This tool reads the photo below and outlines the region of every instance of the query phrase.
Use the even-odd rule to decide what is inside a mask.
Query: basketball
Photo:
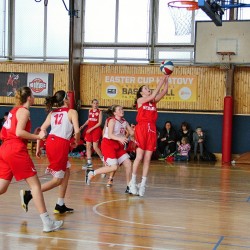
[[[172,61],[171,61],[166,60],[162,62],[160,66],[160,68],[161,72],[162,72],[167,75],[173,74],[172,73],[174,69],[174,65]]]

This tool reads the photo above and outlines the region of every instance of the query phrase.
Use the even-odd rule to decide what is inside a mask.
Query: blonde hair
[[[32,92],[30,88],[26,86],[24,87],[22,87],[16,90],[15,95],[15,100],[16,100],[15,102],[17,106],[23,105],[23,104],[27,102],[28,97],[32,96]]]

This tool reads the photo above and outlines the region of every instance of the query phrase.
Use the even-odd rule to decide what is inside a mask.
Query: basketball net
[[[225,70],[229,70],[231,66],[231,56],[235,55],[235,53],[233,52],[217,52],[218,57],[219,55],[220,65],[220,69]]]
[[[178,0],[176,1],[172,1],[168,3],[168,5],[175,27],[175,35],[179,36],[182,35],[187,35],[191,34],[192,28],[192,16],[196,14],[196,10],[199,9],[198,4],[199,3],[192,0]]]

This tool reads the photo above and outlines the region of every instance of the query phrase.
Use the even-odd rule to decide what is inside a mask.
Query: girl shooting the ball
[[[157,136],[156,129],[156,123],[158,115],[156,107],[156,103],[160,101],[167,92],[168,88],[168,83],[169,75],[165,75],[160,81],[155,89],[152,93],[148,86],[144,85],[140,87],[137,93],[135,104],[138,111],[136,119],[137,123],[135,127],[135,141],[137,146],[136,153],[136,157],[133,164],[132,178],[129,184],[130,192],[135,195],[144,196],[147,177],[151,158],[152,154],[156,149]],[[136,180],[137,170],[139,165],[143,160],[143,170],[141,183],[137,187]],[[160,92],[161,87],[163,86],[163,90]]]

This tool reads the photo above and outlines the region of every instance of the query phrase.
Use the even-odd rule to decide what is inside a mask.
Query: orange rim
[[[177,1],[172,1],[168,3],[168,7],[179,8],[186,8],[188,10],[195,10],[199,9],[198,2],[192,0],[188,1],[190,0],[175,0]]]

